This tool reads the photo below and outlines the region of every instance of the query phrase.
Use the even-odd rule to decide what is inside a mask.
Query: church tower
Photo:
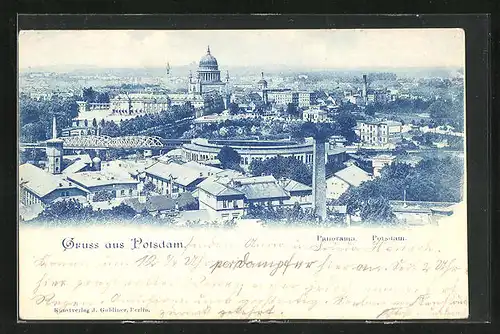
[[[261,72],[261,78],[258,83],[258,86],[259,88],[262,92],[262,97],[264,104],[267,104],[268,102],[268,91],[267,93],[268,84],[266,80],[264,78],[264,74],[265,73]]]
[[[53,119],[52,139],[46,141],[46,153],[48,161],[48,169],[49,173],[56,174],[60,174],[62,169],[63,155],[63,145],[64,141],[57,138],[56,117],[54,114]]]

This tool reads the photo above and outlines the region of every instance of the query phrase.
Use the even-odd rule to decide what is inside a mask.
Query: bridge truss
[[[154,149],[156,148],[161,149],[166,145],[162,142],[162,138],[155,136],[134,136],[112,137],[100,135],[101,136],[83,136],[61,137],[64,142],[64,148],[86,148],[90,149],[95,148],[104,148],[127,149]]]

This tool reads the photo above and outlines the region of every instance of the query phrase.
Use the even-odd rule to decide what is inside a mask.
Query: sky
[[[321,69],[383,68],[414,67],[463,67],[465,62],[465,35],[462,29],[428,29],[380,29],[266,30],[24,30],[19,33],[18,65],[20,69],[24,69],[57,65],[61,66],[115,68],[164,67],[168,61],[171,67],[186,65],[198,61],[205,54],[208,45],[221,67],[279,65],[294,67]]]

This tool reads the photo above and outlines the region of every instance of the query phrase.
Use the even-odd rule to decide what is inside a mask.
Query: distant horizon
[[[393,71],[397,72],[412,71],[447,70],[464,70],[464,67],[449,65],[451,66],[421,66],[377,67],[344,67],[340,68],[304,67],[299,65],[293,66],[282,64],[283,65],[275,64],[277,65],[257,66],[227,66],[219,69],[223,72],[227,69],[236,69],[240,70],[247,69],[261,69],[271,73],[284,69],[288,69],[292,71],[312,72],[323,71],[346,72],[360,72],[364,71],[369,72],[389,72]],[[110,71],[124,71],[128,70],[132,71],[149,70],[164,70],[166,67],[156,66],[132,67],[114,67],[95,65],[54,65],[19,68],[19,72],[28,73],[46,72],[63,73],[70,74],[74,72],[89,70]],[[198,65],[191,64],[177,65],[170,64],[170,70],[174,72],[176,68],[184,70]],[[268,67],[274,66],[278,68],[274,71]],[[256,75],[260,75],[260,72],[256,73]]]
[[[463,30],[451,28],[427,28],[422,29],[328,29],[304,30],[162,30],[24,30],[19,33],[18,46],[18,65],[20,70],[45,67],[106,68],[164,68],[168,62],[171,67],[190,66],[206,54],[209,45],[211,54],[217,58],[220,69],[235,67],[279,67],[320,69],[395,68],[412,68],[465,67],[465,40]]]

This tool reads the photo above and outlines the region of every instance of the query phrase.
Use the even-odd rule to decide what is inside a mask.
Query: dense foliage
[[[21,97],[19,101],[19,110],[20,114],[19,118],[20,126],[20,142],[35,142],[49,139],[52,135],[52,122],[53,114],[56,114],[57,126],[58,130],[71,125],[71,119],[78,115],[78,106],[76,103],[76,98],[66,98],[54,97],[49,100],[43,100],[39,101],[26,97]]]
[[[277,179],[284,177],[291,179],[304,184],[309,185],[312,183],[312,172],[304,163],[293,157],[283,157],[279,156],[264,160],[252,160],[249,167],[250,172],[255,176],[268,175],[272,175]]]
[[[388,200],[403,200],[405,189],[407,201],[454,202],[460,202],[463,197],[463,160],[456,158],[447,157],[443,159],[431,159],[423,160],[414,167],[404,163],[395,163],[383,169],[380,177],[363,183],[357,187],[352,187],[337,200],[338,204],[347,205],[350,213],[358,212],[363,219],[374,220],[381,220],[392,217]]]
[[[112,220],[129,219],[133,218],[136,214],[132,207],[122,203],[120,205],[108,210],[94,210],[91,206],[82,204],[82,203],[74,199],[69,199],[55,202],[46,207],[36,221],[46,221],[79,223],[87,222],[93,220]]]
[[[241,158],[240,154],[235,150],[232,148],[228,146],[223,146],[220,150],[217,156],[217,158],[220,162],[222,167],[225,169],[230,169],[239,170],[241,169],[239,163],[240,165]]]
[[[145,114],[134,118],[121,121],[119,125],[112,121],[107,121],[101,120],[99,125],[101,134],[113,137],[117,136],[148,135],[154,135],[165,134],[161,137],[166,137],[170,138],[169,134],[176,131],[179,131],[179,123],[175,123],[194,116],[194,109],[189,103],[182,106],[172,106],[170,110],[161,112],[156,114]]]

